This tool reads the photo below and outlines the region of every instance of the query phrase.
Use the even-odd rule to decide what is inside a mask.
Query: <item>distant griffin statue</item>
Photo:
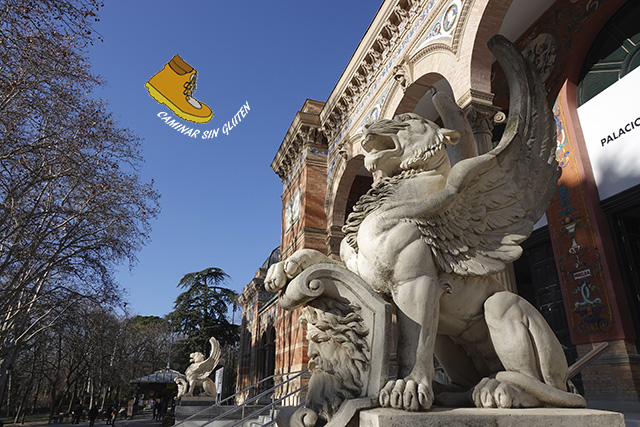
[[[457,130],[442,129],[434,123],[412,113],[374,122],[366,129],[362,144],[367,154],[364,161],[368,171],[386,174],[357,203],[344,228],[345,236],[341,245],[341,264],[313,250],[301,250],[270,268],[265,282],[269,292],[283,291],[280,302],[290,308],[300,305],[312,306],[314,319],[330,303],[315,304],[322,288],[322,298],[336,298],[342,306],[349,303],[340,292],[350,281],[338,283],[326,294],[338,271],[360,276],[375,292],[393,301],[397,312],[398,378],[386,383],[386,376],[375,394],[381,406],[416,411],[430,409],[434,402],[445,405],[510,408],[543,406],[584,407],[584,398],[568,391],[568,368],[562,347],[540,313],[521,297],[508,291],[492,276],[521,255],[520,243],[527,238],[545,211],[554,192],[559,173],[555,157],[555,124],[540,80],[515,47],[502,36],[494,36],[488,45],[504,69],[510,88],[509,118],[503,138],[494,149],[483,155],[467,158],[451,166],[445,145],[469,144],[470,126],[456,103],[442,93],[435,94],[434,103],[446,125]],[[314,425],[316,416],[329,420],[351,397],[371,396],[365,388],[367,369],[354,370],[347,381],[343,374],[335,374],[341,353],[319,350],[334,338],[336,349],[352,331],[322,327],[322,339],[315,339],[317,327],[312,327],[309,348],[314,370],[323,369],[315,393],[310,385],[309,396],[319,401],[308,402],[302,425]],[[351,345],[350,355],[369,367],[380,355],[371,353],[366,345]],[[434,381],[434,354],[453,383],[445,386]],[[370,341],[378,326],[363,322],[358,340]],[[353,314],[364,318],[364,304],[359,302]],[[314,267],[314,273],[303,285],[297,282]],[[317,361],[319,353],[326,356],[325,362]]]
[[[220,359],[221,351],[219,342],[212,336],[209,341],[211,345],[211,351],[209,356],[206,360],[203,353],[199,352],[190,353],[190,360],[191,364],[187,369],[184,375],[179,376],[174,380],[178,387],[178,398],[185,396],[193,396],[195,390],[198,386],[202,387],[204,395],[216,397],[217,393],[215,384],[209,377],[218,364]]]

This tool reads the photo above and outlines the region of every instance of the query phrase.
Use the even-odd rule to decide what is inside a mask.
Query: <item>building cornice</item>
[[[285,184],[290,178],[301,158],[305,152],[304,148],[310,139],[321,139],[332,158],[334,149],[342,145],[341,138],[349,132],[351,122],[359,120],[372,101],[370,97],[374,95],[382,86],[387,87],[390,79],[396,79],[404,89],[413,81],[406,71],[411,68],[409,57],[410,53],[419,40],[423,31],[433,26],[433,21],[444,12],[444,8],[451,4],[451,0],[392,0],[383,2],[381,6],[342,74],[328,98],[326,104],[315,101],[315,106],[322,104],[322,108],[309,116],[304,116],[304,107],[295,117],[271,165],[272,169],[277,173]],[[450,43],[435,42],[422,49],[419,54],[424,55],[434,50],[450,51],[454,54],[462,29],[457,27]],[[471,2],[464,2],[462,16],[466,18]],[[310,130],[317,132],[310,138]]]
[[[329,140],[333,140],[344,121],[349,117],[353,106],[357,104],[373,80],[373,76],[396,47],[412,6],[420,1],[414,0],[397,0],[384,2],[369,27],[329,97],[321,115],[324,130]]]
[[[270,166],[282,180],[286,181],[294,170],[297,162],[307,146],[326,146],[326,142],[320,131],[320,112],[325,104],[320,101],[311,100],[307,99],[301,110],[297,113],[284,138]]]
[[[366,96],[376,90],[380,79],[381,73],[394,74],[395,70],[386,70],[384,65],[394,62],[393,56],[406,38],[408,33],[412,32],[415,22],[442,8],[448,2],[444,0],[397,0],[384,2],[329,97],[321,115],[322,127],[328,140],[332,144],[349,119],[357,115],[358,109],[364,102]]]

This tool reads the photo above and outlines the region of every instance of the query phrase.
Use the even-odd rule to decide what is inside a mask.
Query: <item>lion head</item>
[[[413,113],[406,113],[396,116],[393,120],[385,119],[378,120],[366,126],[365,136],[362,145],[367,154],[364,161],[366,167],[370,172],[381,171],[388,176],[392,176],[402,171],[412,169],[429,169],[433,168],[432,164],[439,164],[446,155],[445,144],[455,145],[460,137],[459,132],[441,128],[433,122]]]
[[[185,375],[180,375],[174,379],[174,381],[177,386],[178,390],[177,399],[179,399],[186,394],[186,393],[188,389],[188,381]]]
[[[195,352],[190,354],[190,362],[193,363],[199,363],[205,360],[204,354],[200,352]]]

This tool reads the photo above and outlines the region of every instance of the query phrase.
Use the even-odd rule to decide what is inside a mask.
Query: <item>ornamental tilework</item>
[[[569,317],[572,340],[576,345],[596,340],[604,340],[610,333],[614,333],[615,325],[602,266],[600,250],[597,245],[585,197],[583,185],[576,163],[569,160],[572,150],[572,143],[567,133],[560,132],[558,153],[562,153],[560,164],[564,163],[563,172],[559,180],[557,191],[547,211],[549,230],[552,237],[565,305]],[[561,103],[555,102],[554,111],[557,125],[560,131],[567,125]]]
[[[553,112],[554,118],[556,125],[557,145],[556,158],[559,166],[563,169],[567,167],[571,159],[571,153],[568,149],[568,139],[562,122],[560,119],[560,108],[557,102],[554,105]]]

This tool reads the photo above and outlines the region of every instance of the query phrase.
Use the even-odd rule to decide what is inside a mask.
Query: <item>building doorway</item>
[[[554,332],[563,347],[567,361],[569,365],[575,363],[578,357],[576,347],[572,344],[560,284],[557,273],[555,259],[547,226],[533,232],[529,238],[521,244],[524,250],[522,256],[513,264],[517,283],[518,294],[534,306],[543,316]],[[582,382],[579,375],[573,381],[577,388],[582,392]]]
[[[636,206],[610,216],[613,235],[615,241],[618,254],[619,263],[634,329],[636,333],[636,347],[640,350],[640,303],[640,206]]]
[[[259,378],[262,380],[273,376],[275,372],[275,349],[276,331],[274,325],[269,325],[266,331],[262,335],[258,352],[258,362]],[[259,389],[261,392],[269,389],[275,385],[272,377],[269,380],[265,381],[260,385]]]

